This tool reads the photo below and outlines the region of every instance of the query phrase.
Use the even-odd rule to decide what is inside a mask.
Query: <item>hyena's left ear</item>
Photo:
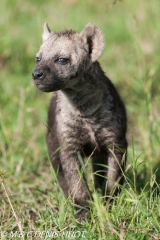
[[[50,36],[51,34],[51,30],[49,28],[47,23],[45,23],[44,26],[43,35],[42,33],[42,38],[43,42],[47,40]]]
[[[104,49],[105,44],[104,42],[104,38],[101,30],[94,25],[90,23],[86,25],[80,34],[81,37],[86,41],[88,45],[89,53],[91,57],[92,62],[96,61],[101,55]]]

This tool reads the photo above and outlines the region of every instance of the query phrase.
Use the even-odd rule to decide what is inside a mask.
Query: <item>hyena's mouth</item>
[[[63,89],[57,84],[47,84],[35,83],[34,81],[35,86],[40,90],[44,92],[51,92]]]
[[[35,85],[38,89],[42,91],[47,92],[55,91],[54,88],[55,88],[54,84],[45,84],[35,83]]]

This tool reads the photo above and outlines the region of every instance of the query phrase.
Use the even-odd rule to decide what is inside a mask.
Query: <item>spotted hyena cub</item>
[[[80,33],[72,30],[66,30],[59,32],[52,32],[49,28],[47,24],[44,25],[43,42],[36,56],[36,66],[32,76],[34,83],[39,90],[46,92],[51,92],[56,91],[51,100],[48,115],[48,123],[47,142],[49,154],[53,162],[53,166],[58,176],[59,183],[65,193],[73,197],[75,205],[82,207],[77,216],[82,219],[87,215],[88,201],[92,197],[83,174],[80,174],[82,165],[79,155],[83,156],[91,156],[95,183],[95,187],[101,189],[104,196],[108,197],[119,192],[119,183],[122,184],[123,180],[123,171],[125,166],[127,145],[126,136],[126,114],[124,105],[112,83],[104,73],[97,60],[101,55],[104,49],[104,38],[100,29],[89,22]]]

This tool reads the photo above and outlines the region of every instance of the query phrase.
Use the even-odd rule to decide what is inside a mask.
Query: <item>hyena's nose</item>
[[[38,79],[36,80],[41,79],[39,80],[43,79],[44,73],[42,70],[37,70],[33,72],[32,75],[32,79],[34,80]]]

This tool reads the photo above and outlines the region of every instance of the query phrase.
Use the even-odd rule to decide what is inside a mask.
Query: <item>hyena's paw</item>
[[[84,221],[90,218],[90,213],[89,209],[82,209],[77,211],[76,216],[75,216],[77,221],[80,222]]]

